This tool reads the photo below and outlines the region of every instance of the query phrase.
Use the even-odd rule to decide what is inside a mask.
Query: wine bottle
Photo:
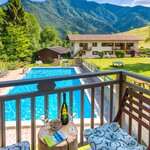
[[[69,121],[68,116],[68,108],[66,102],[66,93],[63,93],[63,103],[61,109],[61,120],[63,125],[67,125],[68,123],[68,119]]]

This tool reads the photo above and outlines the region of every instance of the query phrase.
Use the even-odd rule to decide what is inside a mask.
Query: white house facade
[[[142,40],[144,40],[143,39],[134,35],[123,35],[119,34],[109,35],[83,35],[79,34],[75,35],[76,34],[71,34],[67,36],[67,40],[69,41],[70,45],[70,49],[72,52],[72,56],[75,57],[95,58],[97,58],[99,57],[99,52],[104,52],[104,57],[107,57],[108,55],[112,57],[115,57],[115,51],[118,50],[124,50],[127,57],[133,57],[135,56],[137,51],[138,51],[138,42]]]

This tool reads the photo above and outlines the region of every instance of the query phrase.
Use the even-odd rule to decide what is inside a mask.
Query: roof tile
[[[67,36],[68,39],[72,41],[125,41],[129,40],[130,42],[130,40],[137,41],[143,41],[144,39],[135,35],[131,35],[117,34],[100,34],[98,35],[94,34],[96,35],[88,34],[90,35],[86,34],[85,35],[83,34],[71,34]]]

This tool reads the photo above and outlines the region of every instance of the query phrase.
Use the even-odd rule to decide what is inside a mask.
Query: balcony
[[[80,46],[79,51],[83,50],[90,51],[92,50],[92,47],[81,47]]]
[[[109,71],[98,73],[95,72],[91,73],[85,73],[74,75],[57,77],[36,79],[24,80],[8,81],[0,83],[0,88],[5,88],[17,86],[26,85],[36,84],[37,90],[33,90],[32,92],[15,94],[11,95],[1,95],[0,98],[0,148],[9,144],[7,138],[11,136],[12,138],[12,143],[18,142],[22,140],[28,140],[31,144],[33,150],[37,149],[36,148],[37,140],[37,133],[40,126],[36,120],[35,111],[36,113],[35,103],[36,103],[35,99],[39,96],[44,96],[44,106],[40,106],[49,111],[49,103],[48,96],[52,94],[57,94],[57,109],[58,119],[60,116],[61,96],[62,92],[69,92],[69,106],[72,107],[75,100],[73,94],[74,96],[74,91],[80,91],[80,115],[79,122],[74,121],[78,127],[79,131],[78,142],[79,140],[79,146],[84,145],[85,141],[83,134],[83,130],[86,128],[91,128],[95,127],[99,124],[103,124],[107,122],[112,122],[116,114],[118,109],[126,87],[129,87],[149,97],[150,97],[150,92],[149,88],[150,78],[133,73],[122,70],[117,70],[115,71]],[[122,122],[124,122],[123,128],[133,135],[136,135],[139,143],[143,142],[148,145],[150,144],[150,133],[141,126],[140,124],[130,120],[127,116],[122,116]],[[21,98],[29,98],[31,105],[31,120],[29,120],[30,124],[29,126],[23,124],[21,120]],[[7,109],[5,106],[5,102],[10,100],[15,101],[16,113],[16,121],[14,121],[14,126],[10,126],[9,122],[7,122],[5,116],[5,112]],[[75,86],[62,88],[57,88],[55,85],[56,81],[73,80],[75,79],[80,79],[84,84]],[[90,115],[89,119],[85,119],[84,116],[85,115],[84,111],[86,108],[84,101],[85,93],[88,95],[90,103]],[[145,86],[141,87],[140,85],[133,82],[133,78],[144,82]],[[27,128],[30,132],[26,133],[28,138],[23,137],[23,130],[27,130]],[[113,76],[113,79],[110,79],[110,76]],[[15,130],[15,136],[14,132]]]

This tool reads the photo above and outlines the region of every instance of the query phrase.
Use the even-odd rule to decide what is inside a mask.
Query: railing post
[[[121,102],[122,99],[125,92],[126,87],[124,83],[124,82],[126,79],[126,75],[124,75],[121,71],[121,73],[117,75],[117,79],[119,79],[119,85],[116,86],[116,109],[115,107],[116,112],[117,112],[120,106]],[[119,122],[121,126],[124,125],[125,125],[125,117],[126,116],[122,115],[122,120],[119,121]]]
[[[5,102],[0,102],[0,147],[4,147],[6,144],[6,136],[5,133],[6,135],[5,130]]]

